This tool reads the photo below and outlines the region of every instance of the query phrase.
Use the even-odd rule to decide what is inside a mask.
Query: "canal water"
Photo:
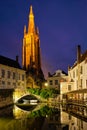
[[[0,109],[0,130],[87,130],[87,111],[85,107],[85,109],[77,106],[62,106],[58,104],[54,105],[55,104],[39,104],[37,105],[27,106],[21,107],[23,106],[15,106],[17,105],[7,107],[2,109]]]

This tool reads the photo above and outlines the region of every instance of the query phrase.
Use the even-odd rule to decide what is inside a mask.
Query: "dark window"
[[[58,116],[55,116],[55,120],[58,121]]]
[[[82,86],[83,80],[81,78],[81,88]]]
[[[78,76],[78,69],[76,69],[76,76]]]
[[[73,119],[72,118],[71,115],[68,116],[69,120]]]
[[[14,71],[13,73],[13,79],[17,78],[16,77],[16,75]]]
[[[71,90],[71,85],[68,85],[68,90]]]
[[[22,75],[22,81],[24,81],[24,75]]]
[[[16,87],[16,83],[13,83],[13,86]]]
[[[22,83],[22,86],[24,86],[24,83]]]
[[[83,67],[81,65],[81,71],[80,71],[82,75],[83,73]]]
[[[5,70],[3,68],[1,74],[2,72],[2,78],[6,77],[5,76]]]
[[[53,81],[51,80],[49,81],[50,85],[53,85]]]
[[[78,79],[76,82],[78,88]]]
[[[61,76],[60,72],[58,72],[57,75],[59,78]]]
[[[12,83],[8,82],[8,86],[9,85]]]
[[[20,82],[18,82],[18,86],[20,86]]]
[[[2,84],[5,85],[5,81],[2,81]]]
[[[53,121],[53,116],[50,116],[50,121]]]
[[[75,78],[75,71],[73,71],[73,78]]]
[[[81,127],[83,130],[83,121],[81,119]]]
[[[11,72],[9,71],[7,71],[7,78],[10,78],[11,76]]]
[[[19,81],[20,79],[20,73],[19,75]]]
[[[55,85],[58,85],[58,80],[55,80]]]
[[[86,81],[86,88],[87,86],[87,79]]]

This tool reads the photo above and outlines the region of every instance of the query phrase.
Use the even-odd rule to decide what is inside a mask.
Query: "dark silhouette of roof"
[[[6,65],[12,67],[20,69],[22,69],[19,63],[15,60],[5,57],[0,55],[0,64]]]
[[[87,64],[87,49],[82,55],[81,53],[80,59],[80,63],[84,61],[84,59]],[[76,61],[72,67],[73,69],[78,63],[77,59]]]
[[[87,57],[87,49],[81,56],[80,62],[81,60],[81,62],[84,61]]]

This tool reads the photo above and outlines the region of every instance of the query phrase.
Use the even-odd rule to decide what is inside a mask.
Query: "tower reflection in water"
[[[87,122],[73,116],[63,111],[58,108],[51,107],[45,106],[42,105],[40,109],[36,108],[35,110],[30,111],[26,111],[21,109],[16,106],[11,106],[7,108],[1,109],[0,112],[0,130],[86,130],[87,126]]]

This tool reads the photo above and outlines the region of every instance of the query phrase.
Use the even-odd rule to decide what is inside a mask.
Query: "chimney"
[[[16,58],[16,62],[18,62],[19,56],[17,54]]]
[[[68,71],[69,71],[71,67],[70,66],[69,64],[68,66]]]
[[[81,53],[81,48],[79,44],[77,47],[77,63],[80,63]]]

